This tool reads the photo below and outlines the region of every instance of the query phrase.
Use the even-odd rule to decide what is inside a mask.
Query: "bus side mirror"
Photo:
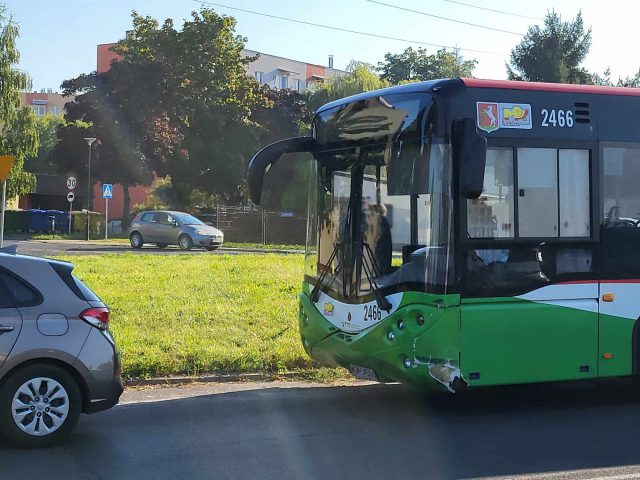
[[[271,144],[263,148],[254,155],[249,164],[247,175],[247,181],[250,199],[254,204],[259,205],[261,200],[264,175],[284,154],[298,152],[311,152],[316,149],[317,143],[312,137],[296,137],[279,141]]]
[[[486,138],[478,133],[474,120],[470,118],[466,118],[455,123],[453,133],[453,155],[454,161],[458,167],[460,179],[460,192],[463,197],[469,199],[473,199],[477,198],[481,195],[483,187],[487,148]]]

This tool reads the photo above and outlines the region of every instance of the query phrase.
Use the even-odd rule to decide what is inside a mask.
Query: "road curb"
[[[267,254],[267,253],[290,254],[303,254],[305,250],[293,250],[271,249],[248,248],[238,247],[225,247],[223,246],[218,248],[219,251],[235,251],[255,253],[263,253]]]
[[[278,379],[300,379],[300,374],[293,372],[288,372],[284,373],[265,374],[261,373],[246,373],[226,375],[179,376],[159,377],[150,378],[146,379],[142,378],[124,379],[125,386],[141,386],[164,385],[179,385],[193,383],[215,383],[238,382],[257,382],[272,381]]]

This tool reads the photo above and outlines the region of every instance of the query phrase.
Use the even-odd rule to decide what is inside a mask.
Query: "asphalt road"
[[[0,479],[139,479],[403,479],[479,478],[500,476],[532,478],[621,480],[640,477],[640,390],[616,385],[608,389],[570,386],[497,389],[463,397],[429,397],[400,385],[376,385],[310,388],[300,384],[290,385],[274,384],[177,389],[127,394],[129,403],[93,416],[83,416],[71,442],[62,447],[38,451],[21,451],[0,447]]]

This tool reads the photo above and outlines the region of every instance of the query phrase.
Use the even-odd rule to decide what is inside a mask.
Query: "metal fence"
[[[219,205],[214,212],[200,214],[196,216],[206,223],[210,224],[224,232],[226,242],[242,242],[251,243],[274,244],[303,245],[305,241],[307,217],[293,212],[281,211],[280,212],[254,209],[246,207],[225,206]]]

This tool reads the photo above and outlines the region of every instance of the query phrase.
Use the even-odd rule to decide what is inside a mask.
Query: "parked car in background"
[[[5,440],[14,445],[25,447],[39,447],[52,445],[68,437],[77,423],[80,413],[92,413],[109,408],[117,403],[123,390],[119,358],[112,335],[109,331],[109,311],[106,305],[72,273],[73,265],[69,263],[16,254],[3,248],[0,252],[0,432]]]
[[[177,245],[183,250],[189,250],[195,247],[202,247],[208,250],[214,250],[223,244],[223,233],[219,230],[186,213],[171,211],[144,211],[135,216],[131,224],[129,237],[132,248],[140,248],[146,243],[156,244],[159,248],[164,248],[168,245]]]

